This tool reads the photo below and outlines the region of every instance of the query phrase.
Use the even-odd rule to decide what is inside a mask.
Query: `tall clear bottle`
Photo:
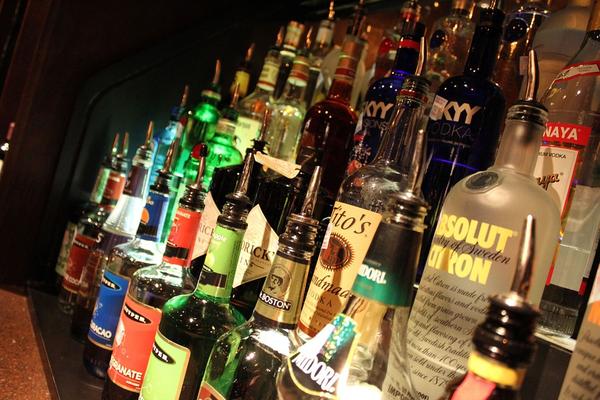
[[[427,206],[421,194],[420,188],[425,164],[425,132],[417,126],[411,126],[405,133],[403,142],[404,158],[399,165],[398,174],[400,178],[396,184],[398,189],[387,193],[381,206],[378,224],[375,235],[356,275],[345,306],[339,309],[337,315],[313,338],[304,344],[289,357],[277,376],[277,388],[279,399],[393,399],[398,398],[417,399],[410,378],[404,338],[416,274]],[[355,241],[351,241],[356,248],[359,244]],[[346,219],[341,225],[348,224]]]
[[[287,26],[282,48],[280,52],[281,60],[278,71],[277,79],[273,95],[276,100],[282,94],[288,76],[291,71],[293,60],[295,58],[298,48],[305,26],[302,24],[295,21],[290,21]]]
[[[141,268],[132,275],[128,291],[124,301],[116,331],[112,354],[102,396],[102,400],[134,400],[138,398],[145,372],[161,317],[161,308],[171,298],[177,295],[193,292],[195,281],[189,269],[195,241],[195,236],[200,224],[203,209],[204,193],[201,185],[205,163],[206,150],[205,146],[201,156],[196,182],[188,186],[179,204],[161,263]]]
[[[518,102],[509,109],[501,142],[494,165],[485,171],[476,173],[458,182],[450,191],[443,205],[426,261],[426,265],[411,313],[408,328],[408,353],[413,365],[413,379],[417,390],[424,396],[435,398],[441,396],[447,383],[466,368],[469,355],[468,345],[474,329],[484,316],[489,296],[509,291],[515,274],[519,254],[520,228],[528,215],[535,217],[539,228],[535,245],[540,250],[535,260],[535,271],[528,297],[533,304],[539,304],[560,234],[560,220],[558,209],[550,197],[536,182],[533,173],[547,119],[547,112],[544,106],[536,102],[537,68],[535,55],[532,50],[529,55],[529,81],[526,99]],[[430,348],[430,352],[424,353],[423,348]]]
[[[538,179],[538,183],[544,187],[557,203],[561,211],[562,223],[562,237],[552,273],[541,304],[542,312],[541,325],[552,332],[568,336],[573,334],[578,311],[583,301],[583,296],[592,268],[598,268],[592,263],[600,234],[600,105],[598,98],[600,91],[599,81],[600,73],[600,2],[595,0],[585,38],[579,51],[552,83],[542,100],[550,112],[534,174]]]
[[[378,155],[372,163],[362,168],[344,180],[337,196],[310,284],[299,322],[297,332],[302,339],[313,337],[320,331],[341,311],[349,296],[353,281],[364,259],[370,244],[380,223],[387,199],[393,194],[402,191],[405,179],[407,158],[424,153],[425,135],[418,130],[423,121],[423,115],[429,82],[418,76],[407,76],[391,120],[380,147]]]
[[[296,326],[305,290],[310,260],[315,248],[318,221],[312,218],[320,177],[320,168],[316,166],[300,213],[290,215],[285,233],[280,237],[279,246],[267,279],[264,283],[250,320],[220,337],[214,346],[206,368],[200,391],[200,398],[209,398],[211,394],[218,398],[257,400],[277,399],[275,384],[276,375],[285,358],[296,348],[290,334]]]
[[[246,155],[242,176],[234,193],[229,196],[212,235],[207,255],[196,288],[192,294],[176,296],[165,303],[159,328],[156,335],[141,391],[140,397],[146,400],[163,400],[168,399],[197,400],[201,381],[210,352],[216,340],[223,334],[244,322],[243,317],[229,303],[232,283],[244,233],[247,227],[246,220],[251,203],[246,194],[249,177],[253,162],[253,154]]]

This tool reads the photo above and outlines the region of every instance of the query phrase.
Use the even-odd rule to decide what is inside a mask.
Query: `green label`
[[[391,271],[389,267],[373,260],[365,259],[359,270],[351,290],[362,297],[377,301],[390,306],[398,306],[407,305],[407,298],[406,293],[398,289],[403,286],[399,275]]]
[[[167,339],[158,330],[152,349],[139,399],[142,400],[175,400],[179,399],[183,384],[190,356],[190,350]]]
[[[203,267],[200,276],[196,290],[200,290],[205,294],[216,297],[225,298],[229,298],[237,264],[241,248],[244,230],[228,228],[217,224],[212,235]]]

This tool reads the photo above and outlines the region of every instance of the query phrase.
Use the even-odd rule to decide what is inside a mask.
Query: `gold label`
[[[196,241],[193,252],[192,259],[194,259],[202,255],[206,254],[212,234],[217,222],[220,212],[212,197],[210,191],[205,198],[204,203],[204,209],[202,213],[199,229],[196,236]]]
[[[248,227],[244,235],[240,254],[232,287],[236,287],[247,282],[265,277],[269,272],[278,247],[278,236],[270,226],[263,213],[260,205],[256,205],[249,213],[247,219]]]
[[[261,291],[256,306],[255,311],[264,317],[277,322],[290,325],[292,328],[297,322],[304,288],[308,270],[308,264],[296,262],[282,257],[276,257],[272,267]]]
[[[300,170],[300,166],[294,163],[272,157],[258,151],[255,155],[255,161],[267,168],[272,170],[284,176],[289,179],[295,178],[298,174]]]
[[[381,214],[340,202],[336,202],[331,217],[303,309],[300,317],[299,328],[308,335],[313,336],[334,318],[342,309],[351,291],[351,287],[381,220]]]

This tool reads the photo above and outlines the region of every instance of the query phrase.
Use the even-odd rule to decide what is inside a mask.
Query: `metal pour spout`
[[[182,108],[182,109],[186,107],[188,98],[189,96],[189,86],[187,83],[184,87],[184,89],[181,100],[180,104],[180,108]]]
[[[218,85],[220,79],[221,69],[221,63],[220,59],[216,59],[214,74],[212,82],[213,85]]]
[[[426,42],[424,37],[423,35],[420,39],[419,54],[416,68],[415,73],[414,75],[419,76],[421,76],[425,71],[427,52],[427,47]]]
[[[120,134],[117,132],[114,137],[112,145],[110,152],[109,157],[114,157],[118,155],[119,147],[119,138]]]
[[[208,153],[208,148],[205,144],[201,143],[198,148],[199,159],[198,157],[199,165],[197,174],[195,182],[190,186],[198,190],[202,189],[202,185],[206,164],[206,157]]]
[[[314,170],[309,183],[304,201],[299,214],[300,215],[307,218],[312,218],[318,195],[322,173],[322,170],[321,166],[316,166]]]
[[[246,156],[244,160],[243,168],[238,182],[235,189],[234,195],[237,194],[245,195],[248,189],[250,177],[252,170],[254,159],[253,153],[249,152]]]
[[[129,133],[126,131],[123,138],[121,151],[119,154],[121,157],[126,158],[128,154],[129,140]]]
[[[535,256],[535,219],[532,215],[528,215],[524,223],[521,233],[521,237],[517,262],[517,267],[512,284],[511,291],[516,293],[524,299],[527,299],[533,275],[533,267]]]
[[[176,138],[171,144],[168,149],[166,156],[165,162],[162,169],[160,171],[161,173],[168,174],[170,171],[174,154],[179,144],[180,139]]]
[[[527,84],[525,92],[525,101],[537,101],[537,94],[539,83],[539,69],[537,59],[537,55],[534,49],[529,50],[527,77]]]

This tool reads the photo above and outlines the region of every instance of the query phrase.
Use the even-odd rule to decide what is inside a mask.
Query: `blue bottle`
[[[354,136],[354,146],[351,153],[347,170],[348,176],[364,165],[370,163],[376,156],[380,141],[391,117],[398,93],[402,86],[406,76],[415,73],[419,54],[420,41],[425,31],[425,25],[418,22],[406,26],[400,40],[396,54],[394,65],[389,75],[377,80],[371,84],[365,97],[364,108]]]
[[[491,7],[480,10],[480,19],[475,31],[463,75],[449,78],[439,88],[434,99],[427,126],[428,148],[431,159],[423,183],[423,194],[431,207],[426,220],[427,229],[423,243],[419,272],[419,277],[425,263],[441,207],[450,188],[464,177],[478,171],[485,170],[493,163],[505,112],[505,99],[499,86],[490,80],[497,60],[502,33],[504,14],[499,8]]]

